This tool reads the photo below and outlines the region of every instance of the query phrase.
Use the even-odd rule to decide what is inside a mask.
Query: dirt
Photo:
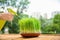
[[[60,34],[56,35],[57,34],[42,34],[38,37],[30,38],[24,38],[19,34],[0,34],[0,40],[60,40]]]

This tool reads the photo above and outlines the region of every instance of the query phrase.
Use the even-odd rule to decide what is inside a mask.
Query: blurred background
[[[9,11],[6,9],[11,8],[9,9],[14,10],[14,13],[15,11],[18,15],[19,16],[14,15],[14,17],[13,21],[9,22],[10,21],[7,21],[3,28],[0,32],[2,34],[6,34],[4,33],[8,34],[15,33],[16,34],[17,33],[18,34],[19,33],[18,20],[19,19],[25,18],[25,17],[29,18],[32,17],[36,18],[41,21],[41,33],[48,34],[60,34],[60,0],[0,0],[0,13],[5,12],[6,13]]]

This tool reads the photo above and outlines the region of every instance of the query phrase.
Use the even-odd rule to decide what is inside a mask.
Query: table
[[[60,34],[56,35],[57,34],[42,34],[38,37],[30,38],[24,38],[19,34],[0,34],[0,40],[60,40]]]

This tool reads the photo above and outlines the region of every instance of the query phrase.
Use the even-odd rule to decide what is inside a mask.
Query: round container
[[[39,33],[22,33],[21,35],[24,37],[37,37],[41,34]]]

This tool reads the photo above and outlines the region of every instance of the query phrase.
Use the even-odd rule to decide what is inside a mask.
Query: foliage
[[[8,23],[9,33],[19,33],[19,27],[17,23],[18,23],[18,16],[15,15],[13,21],[9,22]]]
[[[60,33],[60,14],[56,14],[54,17],[53,22],[53,27],[55,28],[56,32],[56,33]]]
[[[7,0],[0,0],[0,6],[1,6],[7,3]]]
[[[19,19],[24,18],[29,16],[25,14],[23,14],[24,9],[25,9],[29,8],[27,7],[29,3],[29,1],[27,0],[0,0],[0,4],[2,4],[1,7],[3,4],[3,8],[8,7],[6,6],[10,6],[16,8],[17,8],[17,13],[16,14],[18,15],[14,15],[14,17],[13,21],[9,22],[8,22],[5,24],[3,29],[2,30],[3,34],[4,32],[4,30],[6,26],[9,28],[9,33],[19,33],[18,20]],[[18,3],[18,4],[17,5],[17,3]],[[10,9],[10,11],[11,11],[11,10]],[[8,10],[8,12],[9,12],[9,11]],[[15,12],[14,11],[14,13],[15,13]]]
[[[27,9],[28,7],[29,2],[30,4],[29,0],[21,0],[20,2],[19,0],[19,5],[15,6],[17,7],[17,11],[18,15],[21,13],[23,13],[24,9]]]
[[[40,33],[41,29],[41,26],[40,21],[36,20],[38,19],[32,18],[24,18],[20,20],[19,20],[20,32],[23,33]]]
[[[42,33],[60,33],[60,14],[58,12],[57,15],[56,13],[52,19],[46,20],[46,22],[43,18],[42,20],[44,20],[44,21],[40,21],[42,22],[42,26],[41,30],[42,28]],[[49,22],[49,20],[50,20],[50,21]]]
[[[45,17],[40,16],[41,24],[42,27],[44,27],[46,23],[47,19],[43,18]]]
[[[40,21],[41,19],[41,24],[42,28],[41,26],[41,32],[43,33],[52,34],[50,33],[55,33],[55,28],[53,26],[53,18],[49,19],[46,19],[41,16]]]
[[[45,33],[50,34],[55,33],[55,29],[52,24],[48,24],[50,25],[47,25],[43,27],[42,28],[42,33]]]

